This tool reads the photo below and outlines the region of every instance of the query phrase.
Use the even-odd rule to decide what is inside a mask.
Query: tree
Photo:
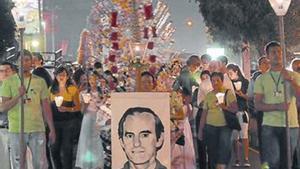
[[[15,35],[16,26],[15,22],[11,13],[11,9],[15,6],[14,5],[10,0],[1,0],[0,3],[0,45],[0,58],[1,60],[4,55],[5,51],[7,47],[9,47],[13,46]]]
[[[241,45],[241,41],[245,39],[262,55],[264,45],[271,40],[279,40],[278,25],[277,17],[276,16],[268,1],[268,0],[195,0],[200,2],[199,8],[204,18],[205,23],[208,29],[208,33],[213,36],[213,41],[216,41],[228,46],[235,51],[239,50]],[[300,39],[294,37],[300,25],[299,17],[300,5],[300,1],[293,1],[286,17],[286,29],[287,45],[288,49],[292,49],[292,47],[297,45],[300,43]]]

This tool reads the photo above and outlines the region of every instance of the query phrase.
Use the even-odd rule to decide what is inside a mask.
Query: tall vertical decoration
[[[80,41],[78,51],[77,62],[82,65],[84,65],[89,59],[89,57],[94,57],[94,52],[92,43],[90,33],[87,29],[84,29],[81,33],[80,37]]]
[[[141,62],[154,65],[154,64],[168,60],[165,53],[171,49],[174,41],[173,36],[175,29],[170,19],[170,14],[169,9],[165,0],[151,1],[153,0],[95,0],[89,16],[89,26],[90,38],[92,42],[94,54],[101,60],[105,62],[106,69],[121,71],[131,64],[131,60],[130,43],[135,42],[146,44],[145,58],[142,58]],[[150,59],[151,54],[156,56],[155,62],[153,64],[153,59]]]

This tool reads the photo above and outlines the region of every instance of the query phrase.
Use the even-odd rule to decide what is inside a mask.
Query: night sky
[[[179,0],[166,0],[167,4],[168,3],[171,16],[171,19],[176,27],[176,31],[174,36],[175,40],[175,51],[183,51],[187,53],[203,54],[206,50],[207,46],[207,36],[205,33],[205,29],[202,16],[199,12],[198,4],[194,2],[194,0]],[[76,57],[77,53],[80,32],[86,27],[87,23],[87,18],[89,14],[93,4],[93,0],[54,0],[50,1],[44,1],[48,9],[51,10],[55,5],[55,12],[57,16],[55,22],[57,31],[55,33],[55,48],[59,48],[62,40],[66,39],[70,42],[68,48],[68,55]],[[187,19],[193,20],[193,26],[189,28],[186,24]],[[52,48],[51,45],[51,41],[50,37],[47,41],[49,52]],[[155,2],[156,0],[152,0]]]
[[[199,11],[198,3],[195,3],[194,0],[188,1],[190,0],[167,0],[170,9],[171,17],[176,28],[175,37],[175,48],[178,50],[184,50],[184,48],[187,53],[192,53],[201,54],[205,53],[207,46],[207,36],[205,32],[205,25],[203,21],[203,17]],[[188,27],[185,22],[189,19],[193,21],[193,25],[192,27]]]

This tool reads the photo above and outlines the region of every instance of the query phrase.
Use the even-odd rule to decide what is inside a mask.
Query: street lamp
[[[269,2],[271,5],[274,11],[279,18],[279,22],[280,40],[281,46],[283,53],[283,62],[284,68],[286,65],[286,47],[285,43],[284,26],[284,17],[286,14],[290,5],[291,1],[292,0],[269,0]],[[290,138],[289,122],[288,117],[288,111],[285,111],[285,115],[286,131],[286,136],[287,156],[287,169],[290,169],[292,164],[291,159]],[[286,91],[287,85],[285,80],[284,82],[284,99],[286,104],[287,102],[287,89]]]
[[[193,25],[193,21],[190,19],[189,18],[186,22],[186,24],[190,29]]]
[[[286,15],[287,12],[291,2],[291,0],[269,0],[270,3],[273,9],[277,16],[282,16]]]

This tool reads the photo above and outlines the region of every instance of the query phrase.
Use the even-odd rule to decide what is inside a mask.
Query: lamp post
[[[269,0],[269,2],[271,5],[274,11],[279,18],[279,22],[280,40],[281,46],[283,53],[283,62],[284,68],[286,65],[286,48],[285,44],[284,25],[284,17],[286,14],[290,5],[291,1],[292,0]],[[285,113],[286,133],[286,139],[287,153],[287,169],[290,169],[292,164],[291,158],[290,139],[289,121],[288,116],[288,112],[286,109]],[[287,96],[286,83],[284,80],[284,98],[286,104],[287,102]]]
[[[19,33],[20,39],[19,44],[20,42],[20,55],[19,61],[20,69],[19,67],[20,85],[23,86],[24,86],[24,82],[23,65],[24,47],[24,35],[26,23],[24,14],[19,16],[14,16],[16,21],[18,29],[17,27],[17,29]],[[20,105],[20,134],[19,138],[20,150],[21,153],[20,158],[20,169],[25,169],[26,160],[25,157],[25,153],[24,129],[24,96],[21,96],[20,101],[19,99]]]

